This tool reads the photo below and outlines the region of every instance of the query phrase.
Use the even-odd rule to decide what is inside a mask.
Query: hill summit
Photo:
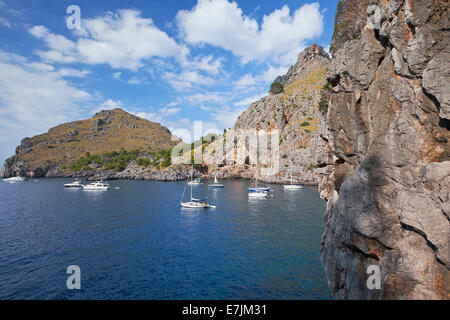
[[[59,125],[51,129],[46,133],[30,138],[25,138],[16,149],[15,155],[6,160],[0,175],[3,179],[19,175],[31,177],[45,177],[49,171],[57,171],[62,167],[67,166],[87,153],[96,154],[124,150],[141,150],[145,152],[155,152],[172,148],[177,142],[172,140],[172,134],[166,127],[139,117],[117,108],[112,110],[104,110],[95,114],[92,118]]]

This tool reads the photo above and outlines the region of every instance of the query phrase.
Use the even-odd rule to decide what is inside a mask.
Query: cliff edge
[[[333,172],[321,186],[328,201],[323,238],[321,245],[321,256],[330,287],[335,298],[340,299],[450,299],[450,249],[449,245],[450,223],[450,88],[450,45],[448,1],[423,0],[360,1],[347,0],[340,3],[336,20],[336,29],[332,49],[333,57],[326,77],[332,89],[327,116],[328,131],[335,160]],[[370,290],[366,284],[369,275],[367,271],[370,265],[379,266],[381,273],[381,289]],[[359,31],[353,25],[364,25]]]

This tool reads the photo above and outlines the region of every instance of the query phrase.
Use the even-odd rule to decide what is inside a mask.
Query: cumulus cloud
[[[30,61],[24,57],[0,50],[0,99],[0,157],[6,158],[14,153],[14,148],[24,136],[33,136],[45,132],[50,128],[60,123],[69,121],[79,116],[82,110],[82,105],[90,101],[94,98],[87,92],[77,88],[62,78],[60,73],[54,70],[52,66]]]
[[[253,86],[264,86],[274,81],[276,77],[280,76],[284,74],[288,71],[288,67],[276,67],[270,66],[267,70],[260,74],[254,76],[250,73],[245,75],[240,79],[234,82],[234,86],[239,89],[240,88],[248,87]]]
[[[223,94],[215,92],[216,93],[199,93],[185,97],[186,100],[191,104],[199,104],[207,102],[212,102],[219,103],[225,100]]]
[[[179,112],[180,110],[181,112],[181,108],[171,108],[163,107],[165,108],[161,108],[160,111],[163,115],[173,115]]]
[[[82,62],[90,64],[108,64],[114,68],[121,68],[135,71],[143,65],[143,61],[152,57],[159,57],[163,58],[176,57],[180,52],[179,45],[164,32],[157,28],[151,19],[141,17],[140,11],[127,9],[120,10],[115,13],[109,12],[104,16],[91,19],[83,19],[82,30],[75,32],[76,41],[72,41],[61,35],[54,34],[44,26],[34,26],[29,29],[30,34],[45,42],[49,50],[45,51],[40,50],[35,52],[46,61],[63,63]]]
[[[88,70],[79,70],[71,68],[62,68],[59,70],[59,74],[64,77],[74,77],[83,78],[90,74],[92,72]]]
[[[191,10],[182,10],[178,12],[176,20],[182,36],[187,43],[198,45],[208,44],[225,49],[242,58],[242,62],[270,60],[281,63],[287,63],[287,60],[295,58],[303,44],[305,40],[319,37],[323,31],[323,17],[318,3],[306,4],[291,13],[290,9],[287,5],[264,16],[260,26],[256,20],[246,16],[236,2],[230,2],[226,0],[199,0],[196,6]]]
[[[148,112],[140,112],[126,111],[133,114],[141,118],[157,123],[162,124],[164,121],[163,117],[160,113]]]
[[[0,17],[0,25],[2,25],[6,27],[11,29],[12,28],[11,25],[7,19],[3,17]]]
[[[196,71],[182,71],[181,73],[165,72],[162,76],[175,90],[180,91],[187,90],[193,88],[195,85],[208,86],[212,85],[215,82],[213,78],[203,75]]]
[[[221,128],[232,128],[234,125],[238,117],[246,110],[245,108],[241,108],[231,109],[230,107],[226,106],[222,108],[215,111],[215,112],[211,113],[212,118],[218,123]]]

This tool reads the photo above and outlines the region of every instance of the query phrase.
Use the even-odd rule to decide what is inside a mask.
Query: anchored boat
[[[195,209],[204,208],[206,209],[211,208],[216,208],[216,206],[210,205],[208,201],[208,199],[197,199],[193,197],[193,190],[192,185],[194,184],[188,183],[190,186],[190,201],[186,202],[182,202],[186,189],[186,185],[180,203],[182,207],[187,208]],[[193,171],[192,169],[191,180],[193,177]],[[191,182],[193,181],[192,179]]]
[[[258,184],[258,164],[256,165],[255,182],[255,187],[253,188],[248,188],[248,196],[251,198],[265,198],[269,196],[269,194],[270,188],[263,186],[259,187]]]
[[[19,176],[15,177],[9,178],[6,179],[3,179],[3,181],[12,183],[17,182],[23,182],[27,180],[27,178]]]
[[[87,185],[84,185],[83,188],[85,190],[94,190],[105,191],[109,189],[110,188],[110,184],[101,180],[100,180]]]
[[[83,188],[83,184],[81,180],[80,179],[76,179],[75,181],[70,183],[64,184],[64,187],[69,188]]]
[[[214,179],[214,183],[207,186],[210,188],[224,188],[224,185],[219,183],[217,179],[217,176],[215,176]]]
[[[284,189],[287,190],[298,190],[303,189],[303,186],[299,184],[294,184],[293,178],[292,175],[292,167],[291,165],[290,176],[291,184],[289,185],[284,185]]]

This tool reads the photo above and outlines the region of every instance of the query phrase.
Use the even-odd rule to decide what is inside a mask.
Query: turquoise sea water
[[[218,209],[202,210],[181,209],[179,203],[185,184],[143,181],[111,181],[112,189],[106,192],[93,192],[63,188],[63,184],[72,181],[65,179],[42,179],[14,184],[0,181],[0,299],[332,299],[319,258],[319,251],[325,202],[320,199],[316,189],[307,187],[300,191],[284,191],[282,186],[273,185],[273,197],[267,199],[249,200],[247,195],[248,181],[223,181],[226,189],[210,190],[204,185],[194,187],[194,195],[198,197],[207,196]],[[68,290],[66,286],[67,275],[66,268],[70,265],[78,265],[81,269],[81,290]]]

